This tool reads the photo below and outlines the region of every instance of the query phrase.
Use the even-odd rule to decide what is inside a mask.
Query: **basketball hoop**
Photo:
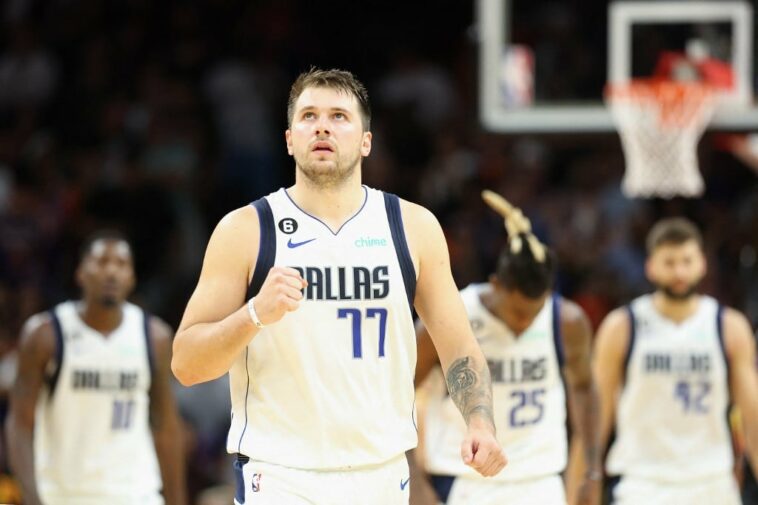
[[[622,184],[623,193],[630,197],[656,197],[671,198],[679,195],[689,197],[701,195],[705,187],[697,164],[697,144],[715,109],[716,95],[713,87],[698,81],[676,81],[657,77],[648,79],[636,79],[626,83],[610,83],[606,88],[606,98],[621,138],[626,161],[625,175]]]

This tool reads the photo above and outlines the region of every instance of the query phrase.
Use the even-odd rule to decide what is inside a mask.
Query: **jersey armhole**
[[[383,193],[386,211],[391,232],[393,242],[403,279],[411,313],[413,313],[416,283],[416,274],[407,242],[402,219],[399,199],[396,195],[389,193]]]
[[[719,346],[724,362],[728,375],[731,367],[730,366],[725,344],[724,337],[724,323],[723,319],[724,307],[723,305],[719,304],[717,308],[716,319],[716,324],[717,334]]]
[[[247,295],[247,299],[251,298],[259,292],[267,276],[269,271],[274,265],[276,254],[276,236],[272,210],[268,202],[264,197],[255,201],[250,204],[256,209],[258,215],[260,226],[259,248],[252,279],[248,287]]]
[[[634,348],[636,336],[636,324],[635,319],[634,312],[630,304],[625,307],[628,316],[629,322],[629,332],[628,343],[624,359],[623,366],[622,375],[626,378],[628,371],[628,367]]]
[[[556,292],[552,296],[552,314],[553,336],[554,344],[559,368],[562,372],[565,362],[565,356],[560,314],[560,304],[561,298]]]
[[[723,316],[725,307],[718,303],[716,315],[716,323],[717,337],[724,364],[726,376],[726,382],[727,404],[724,415],[724,418],[732,447],[736,447],[735,432],[731,429],[732,425],[730,416],[733,406],[733,399],[731,385],[731,368],[724,339],[724,321]]]
[[[55,339],[55,349],[54,353],[55,369],[49,376],[47,380],[47,383],[49,391],[49,397],[52,398],[57,385],[63,363],[64,347],[63,333],[60,321],[54,309],[49,311],[50,318],[54,333]]]
[[[149,370],[151,379],[155,376],[155,361],[153,344],[152,333],[150,327],[150,315],[147,311],[143,310],[143,323],[145,343]]]

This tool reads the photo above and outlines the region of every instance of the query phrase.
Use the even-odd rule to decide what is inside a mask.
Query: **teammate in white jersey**
[[[614,483],[610,487],[613,503],[625,505],[699,505],[738,505],[740,498],[733,474],[734,460],[727,412],[731,403],[741,410],[749,456],[755,461],[758,454],[758,375],[755,368],[756,348],[747,319],[737,310],[723,307],[713,298],[699,294],[696,288],[706,272],[702,238],[696,226],[682,218],[669,218],[656,223],[647,236],[646,274],[656,290],[609,314],[598,331],[594,366],[599,387],[601,403],[601,435],[603,443],[611,440],[605,468]]]
[[[75,277],[82,290],[82,299],[59,304],[48,312],[35,315],[25,323],[20,343],[18,373],[10,398],[10,411],[6,427],[11,467],[21,486],[25,505],[165,504],[186,504],[183,454],[179,437],[180,423],[170,387],[171,330],[164,322],[125,301],[135,284],[131,248],[123,236],[114,230],[95,233],[85,244]]]
[[[237,456],[237,503],[271,504],[390,505],[408,503],[408,468],[404,453],[416,445],[413,378],[416,358],[412,308],[416,309],[432,334],[448,378],[450,390],[469,427],[462,444],[463,461],[484,475],[494,475],[505,465],[505,456],[495,437],[489,371],[471,330],[451,273],[445,240],[439,223],[425,208],[361,185],[361,161],[371,150],[370,114],[366,89],[349,71],[311,69],[297,79],[290,90],[286,146],[296,165],[295,184],[224,216],[210,239],[199,281],[188,305],[174,343],[173,372],[186,385],[207,381],[229,372],[233,415],[226,449]]]
[[[432,392],[422,416],[424,423],[424,470],[440,501],[449,505],[488,505],[506,504],[565,505],[567,501],[561,476],[568,462],[566,390],[576,412],[574,428],[582,440],[589,470],[580,486],[578,504],[598,505],[600,497],[600,461],[598,449],[597,400],[590,367],[591,329],[588,319],[580,307],[552,292],[555,265],[552,253],[532,234],[529,222],[519,210],[494,193],[487,191],[484,198],[504,216],[509,239],[498,260],[496,271],[485,284],[472,284],[461,292],[471,325],[489,365],[493,383],[493,399],[498,438],[509,451],[512,463],[494,478],[485,480],[460,463],[455,443],[462,429],[460,419],[450,415],[452,403],[443,390]],[[426,330],[419,324],[418,333],[419,358],[416,379],[419,384],[433,371],[437,372],[437,357]]]

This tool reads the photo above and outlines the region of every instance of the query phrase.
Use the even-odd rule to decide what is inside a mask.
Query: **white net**
[[[671,198],[675,196],[695,197],[703,194],[704,184],[698,167],[697,154],[697,144],[715,109],[715,95],[711,87],[698,82],[684,82],[655,79],[634,80],[624,84],[609,85],[606,97],[619,132],[626,160],[626,167],[622,187],[624,194],[630,197],[654,197]]]

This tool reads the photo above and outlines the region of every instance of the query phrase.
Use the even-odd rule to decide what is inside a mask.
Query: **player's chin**
[[[107,293],[102,295],[101,294],[99,301],[101,306],[108,308],[113,308],[118,306],[121,302],[121,298],[119,295],[111,293]]]

